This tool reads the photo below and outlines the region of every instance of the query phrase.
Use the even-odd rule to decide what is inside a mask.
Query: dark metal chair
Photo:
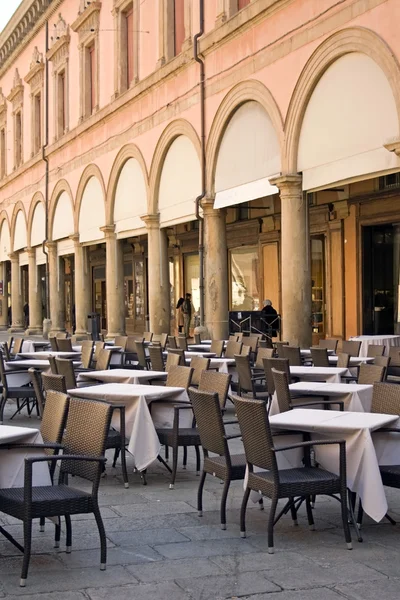
[[[297,520],[295,497],[305,497],[309,526],[314,530],[314,522],[311,504],[311,496],[340,494],[342,521],[347,548],[352,549],[351,535],[348,520],[346,489],[346,445],[344,440],[313,440],[276,448],[274,443],[265,404],[259,400],[232,396],[235,406],[243,441],[249,474],[241,508],[240,523],[241,536],[246,537],[245,517],[250,491],[254,490],[271,499],[268,523],[268,553],[274,553],[274,543],[273,528],[282,515],[291,510],[293,520]],[[339,475],[311,466],[310,448],[324,445],[339,445]],[[304,448],[304,467],[280,470],[277,465],[276,453],[294,448]],[[286,497],[288,501],[276,518],[275,516],[278,501]],[[261,468],[263,472],[254,472],[254,467]]]
[[[175,349],[177,348],[177,344],[175,336],[168,336],[168,345],[169,349]]]
[[[29,368],[28,372],[31,378],[33,388],[35,392],[38,411],[40,418],[43,418],[44,407],[45,401],[42,384],[41,375],[39,370],[33,368]]]
[[[65,517],[66,527],[66,549],[68,554],[71,550],[72,542],[72,529],[71,514],[94,514],[100,536],[101,550],[100,570],[105,570],[107,549],[105,531],[98,503],[98,491],[102,469],[106,460],[104,456],[107,435],[111,419],[111,406],[106,403],[70,398],[66,430],[63,442],[63,455],[32,456],[25,459],[25,483],[23,488],[0,489],[0,501],[2,512],[23,521],[24,529],[24,555],[20,583],[21,588],[26,585],[31,552],[32,530],[32,520],[43,517]],[[34,463],[45,462],[61,462],[58,485],[33,487],[32,473]],[[92,483],[91,492],[83,491],[67,484],[69,475],[86,479]],[[77,484],[76,477],[73,484]]]
[[[236,342],[229,340],[227,343],[224,355],[226,359],[227,358],[235,358],[236,355],[240,355],[241,353],[242,347],[242,343],[238,341]]]
[[[235,360],[239,383],[239,391],[240,395],[247,394],[252,394],[253,397],[264,398],[264,400],[269,400],[269,395],[265,385],[258,383],[265,379],[265,374],[253,375],[251,369],[249,356],[235,355]]]
[[[56,361],[55,356],[51,355],[49,355],[48,358],[51,373],[56,374],[58,373]]]
[[[67,390],[74,389],[78,387],[75,374],[73,365],[73,361],[68,359],[56,358],[57,373],[64,376]]]
[[[146,331],[144,332],[143,333],[143,338],[145,342],[151,342],[153,337],[153,333],[151,332]]]
[[[264,371],[266,383],[267,390],[271,400],[275,390],[275,384],[272,372],[272,369],[275,369],[282,372],[282,371],[287,373],[288,381],[291,381],[289,362],[289,359],[279,358],[264,358],[263,361]]]
[[[281,358],[284,358],[283,351],[283,347],[289,345],[289,342],[287,341],[276,341],[275,344],[276,349],[277,353],[277,356]]]
[[[176,339],[177,343],[177,347],[182,350],[187,351],[188,349],[187,341],[186,336],[179,335]]]
[[[390,356],[375,356],[374,359],[373,364],[376,365],[384,367],[385,371],[384,372],[383,381],[385,381],[387,377],[388,368],[389,368],[391,361],[391,360]]]
[[[174,354],[178,356],[179,356],[179,365],[184,367],[185,365],[186,367],[185,360],[185,352],[183,349],[173,348],[169,348],[167,356],[167,359],[170,354]]]
[[[26,370],[6,371],[2,353],[0,353],[0,377],[2,386],[2,390],[0,404],[0,424],[3,423],[5,404],[10,400],[16,400],[17,409],[11,417],[10,420],[14,418],[15,415],[21,412],[26,407],[29,416],[36,405],[36,395],[32,385],[16,386],[9,386],[8,381],[8,377],[20,374],[28,375]]]
[[[146,370],[148,369],[148,366],[149,360],[146,354],[144,342],[140,342],[136,341],[135,344],[137,358],[139,365],[140,368]]]
[[[51,350],[54,352],[57,352],[58,350],[58,345],[57,338],[54,336],[50,336],[49,338]]]
[[[273,348],[261,347],[259,347],[257,353],[256,360],[254,365],[254,369],[257,370],[264,370],[263,359],[266,358],[272,358],[274,352]]]

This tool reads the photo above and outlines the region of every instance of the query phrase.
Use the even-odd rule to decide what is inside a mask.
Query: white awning
[[[278,187],[270,184],[269,179],[277,176],[279,174],[272,175],[270,176],[229,189],[217,192],[215,197],[214,208],[222,208],[239,204],[279,193]]]
[[[28,265],[29,261],[28,254],[27,252],[20,252],[19,255],[19,265],[22,266]]]

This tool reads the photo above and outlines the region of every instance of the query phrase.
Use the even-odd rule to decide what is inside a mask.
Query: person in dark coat
[[[278,318],[278,314],[276,310],[272,305],[271,299],[266,299],[263,304],[262,313],[263,313],[262,317],[267,325],[267,334],[272,337],[276,337],[277,335]]]

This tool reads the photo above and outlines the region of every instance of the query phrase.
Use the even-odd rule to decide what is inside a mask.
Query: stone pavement
[[[145,600],[220,600],[240,597],[249,600],[358,600],[400,600],[400,526],[394,527],[388,523],[374,524],[367,517],[363,529],[364,543],[353,540],[354,549],[350,552],[346,548],[340,522],[340,506],[336,501],[322,497],[317,499],[315,512],[316,531],[309,531],[304,510],[299,517],[299,527],[294,527],[289,516],[284,517],[275,528],[275,555],[268,555],[266,531],[268,512],[268,501],[264,512],[250,502],[247,520],[248,537],[244,540],[239,537],[239,509],[243,493],[242,482],[234,482],[228,497],[228,526],[225,532],[219,526],[219,505],[222,487],[213,477],[207,477],[204,494],[202,519],[197,516],[196,495],[198,480],[195,473],[194,453],[189,449],[188,469],[183,471],[181,459],[175,489],[169,491],[167,474],[161,465],[156,464],[148,470],[148,486],[143,486],[138,475],[133,472],[133,462],[129,456],[130,489],[124,489],[120,469],[112,469],[109,459],[106,477],[102,479],[99,496],[108,540],[107,571],[99,571],[99,542],[95,521],[87,516],[73,518],[72,554],[65,554],[65,537],[63,532],[60,549],[53,549],[53,526],[47,522],[45,533],[40,533],[38,525],[34,526],[33,554],[26,588],[18,588],[22,555],[10,544],[0,537],[0,598],[10,599],[22,596],[27,600]],[[400,491],[387,490],[391,514],[400,522]],[[22,537],[22,524],[0,513],[0,521],[17,539]],[[18,416],[13,420],[14,425],[39,426],[39,420]],[[82,480],[76,480],[73,484],[88,487]]]

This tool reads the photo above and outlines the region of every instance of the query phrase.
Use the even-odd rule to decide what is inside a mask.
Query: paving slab
[[[223,600],[229,598],[236,598],[248,593],[258,594],[263,593],[278,592],[281,588],[265,578],[263,572],[250,572],[233,575],[214,576],[183,579],[179,579],[175,582],[189,594],[193,600]]]
[[[222,575],[226,574],[226,570],[209,559],[195,558],[193,559],[165,560],[160,562],[156,565],[148,565],[128,566],[127,569],[141,582],[159,582],[178,579],[179,578],[202,577],[213,575]]]
[[[167,582],[159,584],[130,585],[119,587],[114,587],[112,591],[112,600],[187,600],[191,600],[189,595],[173,582]],[[96,589],[87,589],[86,592],[90,600],[110,600],[110,592],[106,589],[98,588]]]

